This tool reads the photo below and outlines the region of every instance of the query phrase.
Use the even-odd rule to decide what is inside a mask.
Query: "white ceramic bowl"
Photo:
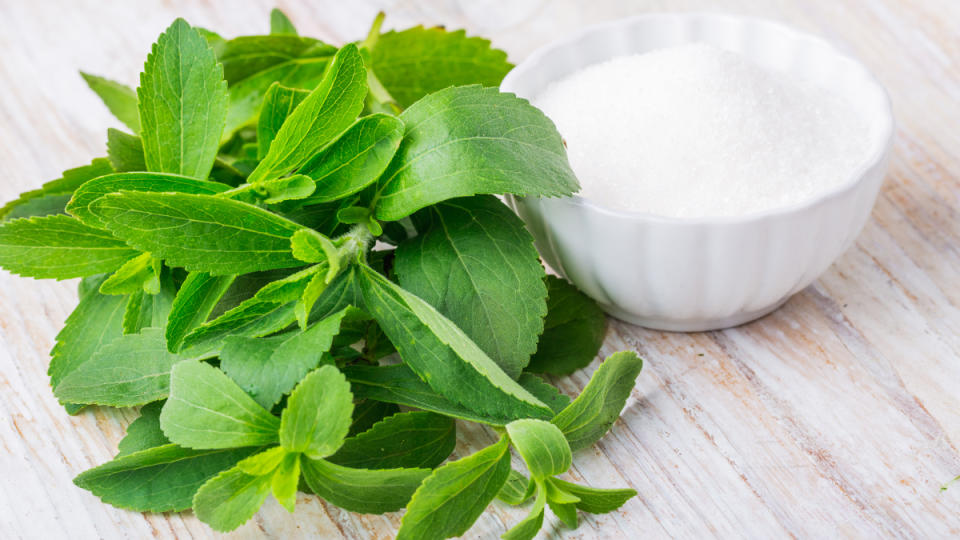
[[[674,218],[607,208],[577,196],[566,198],[507,198],[529,227],[546,262],[602,305],[613,317],[651,328],[676,331],[704,331],[742,324],[771,312],[818,277],[853,242],[867,220],[884,177],[894,131],[891,108],[886,92],[862,64],[843,54],[824,40],[770,21],[716,14],[660,14],[639,16],[598,25],[535,52],[506,76],[500,89],[528,98],[536,97],[550,83],[584,67],[610,58],[693,42],[705,42],[742,54],[765,68],[783,71],[840,95],[869,122],[870,149],[857,173],[848,178],[838,178],[836,188],[814,199],[778,209],[734,217],[704,218]]]

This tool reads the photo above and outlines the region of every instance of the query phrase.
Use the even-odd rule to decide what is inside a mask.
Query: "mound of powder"
[[[778,72],[768,71],[737,54],[704,44],[691,44],[638,55],[620,57],[588,67],[550,85],[533,103],[552,119],[565,140],[571,165],[582,186],[580,195],[608,207],[676,217],[702,217],[742,215],[789,205],[818,195],[848,180],[866,158],[869,142],[867,122],[842,98]]]

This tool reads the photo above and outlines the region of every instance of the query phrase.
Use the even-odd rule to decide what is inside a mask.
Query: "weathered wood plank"
[[[599,445],[577,454],[572,479],[598,486],[632,486],[641,494],[612,515],[586,517],[574,533],[548,518],[546,536],[574,537],[937,537],[960,536],[960,486],[941,493],[938,486],[960,473],[960,169],[960,3],[949,0],[804,1],[678,0],[563,2],[532,0],[454,2],[369,0],[362,2],[278,2],[303,32],[336,43],[360,38],[377,9],[388,11],[387,27],[443,23],[489,37],[516,61],[548,41],[589,23],[647,11],[708,9],[771,17],[826,36],[862,59],[891,91],[899,132],[890,174],[870,221],[854,247],[809,288],[771,316],[741,328],[702,334],[668,334],[612,321],[603,352],[634,348],[648,361],[622,419]],[[4,201],[104,152],[104,129],[117,125],[75,72],[80,68],[134,85],[146,54],[157,34],[177,15],[228,35],[266,31],[270,1],[233,4],[185,1],[116,2],[72,1],[27,2],[0,0],[0,200]],[[54,337],[75,303],[74,283],[35,282],[0,273],[0,468],[0,536],[7,538],[60,537],[83,538],[148,537],[207,538],[217,536],[191,515],[144,515],[113,509],[71,483],[72,476],[111,457],[132,414],[122,411],[94,410],[69,418],[51,395],[45,371]],[[399,514],[361,517],[301,494],[294,516],[272,501],[233,538],[390,538],[399,524]],[[495,504],[469,536],[496,537],[523,516],[524,510]],[[471,452],[493,440],[483,427],[462,425],[458,452]],[[595,366],[556,383],[571,395],[584,386]]]

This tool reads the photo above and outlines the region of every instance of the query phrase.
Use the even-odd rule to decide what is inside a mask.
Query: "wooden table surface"
[[[749,537],[944,537],[960,535],[960,482],[942,493],[940,486],[960,473],[960,169],[960,3],[954,0],[592,1],[500,0],[387,1],[279,1],[303,33],[335,43],[361,38],[377,9],[388,11],[387,27],[440,23],[492,38],[516,62],[542,44],[590,23],[648,11],[711,10],[764,16],[824,35],[865,62],[891,92],[898,128],[890,174],[867,226],[856,243],[821,278],[772,315],[737,329],[697,334],[668,334],[611,321],[603,352],[635,349],[648,361],[621,419],[596,447],[576,454],[572,477],[597,486],[633,486],[640,494],[614,514],[589,517],[573,532],[549,515],[542,535],[568,538]],[[76,74],[80,68],[134,85],[152,40],[177,16],[228,35],[265,32],[272,2],[33,0],[0,0],[0,200],[7,200],[105,152],[105,129],[118,125]],[[70,483],[75,474],[110,459],[134,412],[95,409],[70,418],[52,397],[45,372],[54,337],[76,302],[75,283],[26,280],[0,274],[0,538],[79,538],[210,537],[215,535],[189,513],[146,515],[114,509]],[[232,535],[238,538],[272,537],[389,538],[397,530],[400,514],[361,517],[302,494],[292,516],[271,499],[254,519]],[[527,512],[495,503],[467,537],[496,537]],[[485,429],[463,428],[458,451],[469,451],[493,441]],[[595,366],[558,382],[565,392],[576,393]]]

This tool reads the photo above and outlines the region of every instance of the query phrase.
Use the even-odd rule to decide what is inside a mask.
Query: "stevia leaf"
[[[359,119],[351,126],[335,141],[308,160],[297,172],[310,177],[316,181],[317,187],[314,193],[303,202],[309,204],[333,201],[356,193],[376,181],[384,171],[396,152],[404,133],[403,123],[396,117],[384,114],[373,114]]]
[[[179,447],[173,443],[155,447],[119,456],[111,461],[82,473],[73,480],[76,485],[91,492],[105,502],[117,507],[142,512],[157,512],[180,511],[190,508],[194,495],[203,484],[218,473],[232,466],[255,449],[193,450]]]
[[[249,177],[248,182],[253,183],[283,176],[297,168],[319,150],[333,140],[351,124],[361,111],[367,91],[366,74],[361,57],[355,45],[349,44],[339,50],[331,62],[323,78],[317,86],[286,118],[276,135],[266,155]]]
[[[297,32],[294,26],[288,17],[278,8],[271,9],[270,18],[270,31],[271,35],[289,35],[296,36]]]
[[[4,215],[0,215],[0,222],[22,218],[39,217],[66,213],[66,206],[71,198],[71,193],[57,194],[39,195],[19,202],[15,201]],[[0,212],[4,212],[1,207]]]
[[[427,206],[451,198],[481,194],[508,193],[549,197],[570,195],[580,188],[569,165],[561,138],[551,121],[527,101],[491,88],[466,86],[448,88],[431,94],[418,101],[400,115],[407,130],[395,157],[380,180],[380,191],[376,206],[377,219],[397,220]]]
[[[100,292],[104,294],[130,294],[145,291],[156,295],[160,289],[160,264],[148,253],[144,253],[124,263],[100,286]]]
[[[273,179],[256,184],[255,188],[259,196],[263,197],[264,204],[275,204],[290,200],[297,200],[304,199],[314,192],[316,185],[310,178],[302,175],[294,175],[285,177]]]
[[[270,146],[277,133],[288,116],[310,93],[309,91],[285,87],[277,83],[273,83],[267,91],[260,112],[257,127],[257,140],[258,148],[257,157],[262,160],[267,154]]]
[[[274,82],[293,88],[314,89],[322,78],[328,63],[337,49],[314,39],[283,35],[273,36],[243,36],[224,42],[219,57],[224,67],[224,75],[229,84],[229,110],[222,140],[226,141],[240,129],[256,119],[264,94]]]
[[[61,178],[46,183],[38,189],[22,193],[19,198],[9,202],[0,208],[0,222],[10,219],[62,213],[62,207],[58,207],[56,201],[61,201],[65,195],[69,201],[69,196],[74,190],[88,181],[103,175],[114,172],[107,158],[96,158],[88,165],[66,170]]]
[[[609,356],[593,374],[589,382],[580,395],[550,421],[563,432],[573,451],[590,446],[606,433],[619,416],[632,390],[637,376],[641,371],[643,362],[633,351],[622,351]]]
[[[139,133],[141,125],[138,107],[137,95],[134,90],[123,84],[98,76],[80,71],[81,75],[91,90],[97,94],[113,115],[135,133]]]
[[[270,409],[304,377],[320,364],[324,355],[330,348],[334,338],[340,330],[341,323],[347,312],[345,308],[317,322],[305,331],[293,331],[267,338],[254,338],[243,336],[228,336],[220,356],[222,369],[264,408]]]
[[[89,227],[74,218],[62,214],[13,220],[0,225],[0,267],[12,273],[27,277],[65,279],[88,276],[115,270],[128,260],[138,255],[136,251],[106,231]]]
[[[271,480],[271,490],[275,497],[281,505],[291,513],[295,511],[296,494],[300,478],[300,456],[295,453],[287,453],[277,469],[274,473]]]
[[[359,283],[366,310],[375,318],[384,332],[396,346],[405,363],[434,389],[448,399],[480,414],[520,418],[529,417],[549,417],[553,414],[549,408],[520,386],[504,372],[455,325],[420,298],[394,284],[372,269],[362,266],[359,273]]]
[[[253,476],[259,476],[272,473],[279,465],[288,453],[286,450],[278,446],[276,446],[250,456],[237,463],[237,468],[246,474]]]
[[[139,102],[139,114],[142,126],[141,135],[147,171],[166,172],[201,179],[207,179],[218,151],[219,141],[225,125],[228,103],[227,85],[223,78],[223,69],[204,38],[182,19],[177,19],[158,39],[154,45],[141,74],[137,95]]]
[[[314,493],[337,506],[353,512],[375,514],[393,511],[403,508],[421,483],[431,472],[426,469],[385,469],[373,470],[348,468],[322,460],[314,460],[304,456],[300,460],[304,480]]]
[[[175,443],[189,448],[210,449],[265,445],[277,442],[280,420],[261,407],[220,370],[203,362],[193,361],[183,361],[172,367],[169,397],[161,413],[161,426],[166,436]]]
[[[250,519],[259,509],[270,493],[271,487],[271,479],[270,475],[258,476],[251,476],[244,473],[236,467],[222,472],[209,480],[200,487],[193,499],[193,508],[197,517],[216,531],[227,532],[235,529]]]
[[[220,48],[218,58],[224,69],[224,77],[232,88],[250,79],[268,72],[273,68],[296,64],[307,60],[326,61],[337,52],[337,48],[312,38],[284,35],[252,35],[238,37],[224,42]],[[273,81],[271,80],[262,86],[259,95],[261,99]],[[295,87],[302,88],[312,88],[319,82],[318,78],[312,85]],[[281,82],[286,86],[295,86]]]
[[[51,360],[48,371],[51,381],[51,386],[55,388],[63,377],[87,361],[101,348],[122,335],[122,322],[127,300],[123,296],[103,295],[96,290],[107,276],[91,279],[91,290],[81,298],[79,304],[67,318],[63,327],[56,337],[56,344],[51,352]]]
[[[197,357],[217,354],[224,347],[224,337],[232,335],[254,337],[260,337],[283,329],[295,321],[297,300],[301,297],[312,278],[311,273],[318,270],[309,268],[280,281],[266,285],[255,295],[214,319],[202,325],[186,337],[182,350],[190,349],[189,354]],[[355,288],[355,273],[343,272],[322,293],[309,313],[311,320],[322,319],[347,306],[358,304]]]
[[[408,468],[434,468],[444,461],[453,451],[456,443],[456,424],[452,419],[430,412],[418,411],[399,413],[381,420],[368,430],[347,439],[336,453],[328,461],[347,467],[371,469]]]
[[[509,417],[477,413],[460,404],[452,402],[436,392],[404,364],[388,366],[366,366],[360,365],[346,366],[343,370],[351,384],[355,397],[371,399],[417,408],[465,420],[499,426],[505,425],[513,419]]]
[[[529,514],[500,537],[504,540],[532,540],[543,525],[546,499],[546,490],[542,484],[537,487],[536,498]]]
[[[400,412],[399,407],[391,403],[382,402],[370,399],[366,399],[355,403],[354,411],[351,425],[348,433],[348,437],[352,437],[368,430],[381,420]]]
[[[137,136],[126,133],[116,129],[108,128],[107,154],[111,164],[115,171],[119,172],[142,171],[147,171],[143,147],[141,139]]]
[[[372,67],[379,79],[399,105],[407,107],[426,95],[448,87],[475,84],[496,87],[512,67],[503,51],[492,48],[488,40],[476,37],[467,37],[463,30],[449,32],[440,27],[426,28],[420,26],[401,31],[390,31],[379,36],[372,52]]]
[[[174,297],[176,293],[175,284],[169,271],[161,271],[159,275],[159,291],[155,294],[149,294],[142,290],[130,295],[128,303],[124,314],[123,325],[124,334],[134,334],[139,332],[143,329],[151,326],[162,328],[168,318]]]
[[[313,459],[318,459],[332,455],[342,445],[350,426],[353,408],[353,397],[345,377],[334,366],[326,365],[312,372],[303,379],[291,393],[281,417],[280,432],[280,444],[290,452],[300,452]]]
[[[290,253],[290,237],[302,226],[255,206],[238,201],[203,195],[172,193],[123,192],[103,196],[90,205],[90,211],[113,233],[140,250],[150,252],[171,266],[180,266],[190,271],[201,271],[216,275],[238,274],[277,268],[289,268],[303,265]]]
[[[603,489],[584,486],[568,482],[556,478],[552,478],[547,481],[561,488],[579,499],[575,504],[578,509],[591,513],[598,514],[611,512],[619,508],[628,500],[638,493],[632,489]]]
[[[597,354],[603,342],[606,328],[606,319],[603,312],[595,302],[564,280],[554,276],[547,276],[547,313],[544,323],[544,330],[535,353],[526,369],[527,371],[563,375],[571,373],[588,365]]]
[[[156,328],[145,328],[140,333],[121,336],[102,348],[91,358],[66,375],[54,389],[54,394],[63,402],[123,407],[141,405],[165,398],[169,392],[171,367],[185,358],[167,351],[162,329]]]
[[[514,470],[511,470],[507,480],[501,489],[497,496],[498,499],[515,506],[525,503],[533,494],[536,487],[536,484],[522,474]]]
[[[571,397],[561,393],[556,387],[537,376],[529,373],[523,373],[518,380],[518,383],[528,391],[550,407],[553,412],[558,413],[571,403]]]
[[[506,438],[501,438],[498,442],[471,455],[446,464],[436,469],[421,485],[414,494],[403,517],[397,540],[423,539],[439,539],[463,535],[476,520],[501,489],[510,474],[510,460],[509,445]]]
[[[90,205],[105,195],[121,191],[140,192],[170,192],[212,195],[228,190],[229,186],[221,183],[195,179],[172,174],[145,172],[125,172],[104,175],[89,181],[75,191],[71,200],[67,207],[68,212],[90,226],[102,228],[104,223],[90,211]]]
[[[566,472],[572,464],[572,456],[570,448],[561,430],[549,422],[535,419],[521,419],[510,423],[505,427],[513,445],[526,463],[531,475],[535,480],[539,480]]]
[[[127,426],[126,434],[118,445],[118,457],[163,445],[169,444],[169,440],[164,435],[160,426],[159,417],[164,401],[157,401],[143,406],[140,410],[140,416]]]
[[[512,378],[517,378],[529,360],[543,327],[543,316],[547,313],[545,274],[531,237],[518,217],[492,195],[443,202],[424,210],[417,218],[427,231],[399,245],[393,267],[400,285],[432,305],[459,327]]]
[[[165,336],[167,343],[167,347],[170,352],[177,352],[188,334],[205,322],[217,304],[237,277],[233,275],[215,276],[201,272],[191,272],[181,286],[174,299],[165,330]]]

